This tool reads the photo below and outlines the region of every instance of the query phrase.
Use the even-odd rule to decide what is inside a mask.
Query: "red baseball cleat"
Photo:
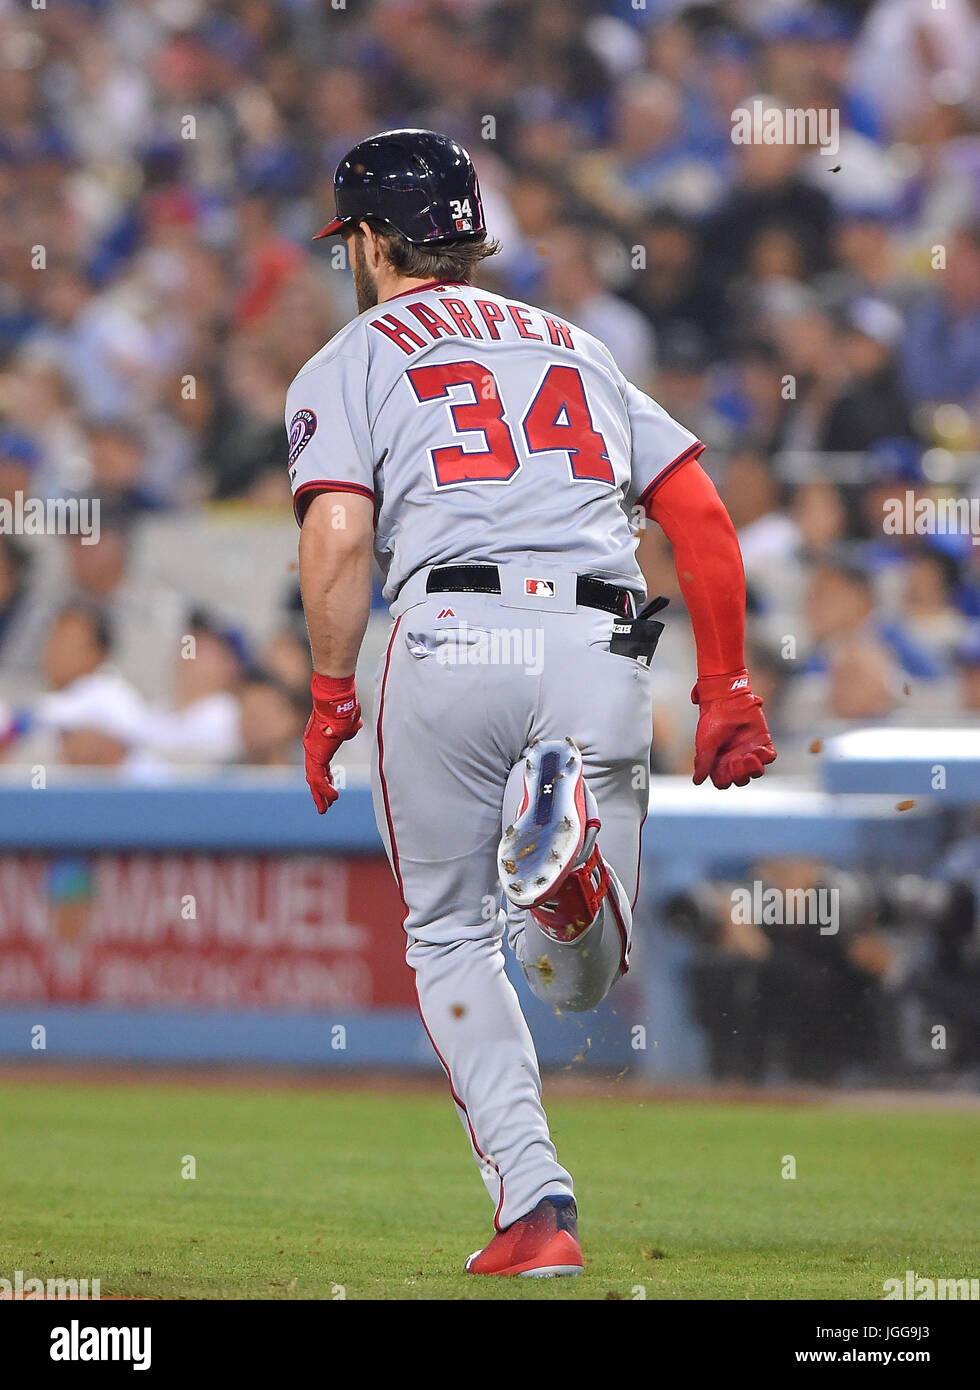
[[[498,847],[498,871],[506,897],[515,907],[529,909],[542,931],[558,942],[572,942],[582,935],[594,921],[609,890],[609,875],[595,842],[600,825],[595,801],[585,782],[582,755],[571,737],[563,740],[540,740],[529,746],[524,755],[524,796],[516,821],[506,829]]]
[[[573,1197],[557,1196],[543,1198],[532,1211],[495,1235],[485,1248],[472,1254],[466,1261],[465,1271],[475,1274],[532,1277],[576,1276],[583,1271],[583,1258],[577,1235],[577,1209]]]

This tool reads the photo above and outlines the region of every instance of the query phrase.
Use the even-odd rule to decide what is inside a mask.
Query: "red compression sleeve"
[[[697,648],[699,678],[735,673],[744,667],[745,581],[741,554],[734,526],[709,476],[694,459],[667,477],[646,502],[646,514],[660,525],[671,543],[681,591],[690,615]]]

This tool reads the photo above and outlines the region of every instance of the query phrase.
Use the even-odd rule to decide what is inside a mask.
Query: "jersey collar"
[[[445,286],[468,285],[470,282],[456,282],[445,280],[434,280],[401,292],[383,302],[388,303],[395,299],[402,297],[427,291],[438,287]]]

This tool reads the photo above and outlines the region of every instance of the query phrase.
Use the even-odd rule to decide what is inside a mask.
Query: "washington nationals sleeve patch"
[[[304,408],[296,412],[290,423],[288,440],[289,444],[288,465],[292,467],[315,433],[317,426],[317,416],[312,410]]]

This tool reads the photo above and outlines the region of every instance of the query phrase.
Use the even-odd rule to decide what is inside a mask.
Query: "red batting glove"
[[[361,708],[357,700],[353,676],[336,680],[314,672],[311,683],[313,710],[303,736],[306,778],[319,813],[323,814],[340,796],[333,784],[329,765],[341,743],[353,737],[362,727]]]
[[[777,757],[762,709],[763,700],[752,693],[745,668],[727,675],[699,678],[691,693],[692,702],[699,705],[701,712],[696,734],[694,785],[701,785],[709,775],[718,789],[747,785],[750,779],[762,777],[766,766]]]

